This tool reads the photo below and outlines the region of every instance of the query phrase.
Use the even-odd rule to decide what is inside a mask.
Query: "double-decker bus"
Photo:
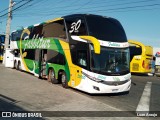
[[[5,35],[0,34],[0,61],[4,60],[3,59],[4,47],[5,39]]]
[[[152,73],[152,66],[153,52],[153,48],[150,46],[146,46],[142,43],[137,41],[131,40],[128,41],[130,45],[129,49],[130,47],[130,72],[132,73],[136,73],[145,74]]]
[[[51,20],[38,24],[30,26],[21,30],[17,30],[12,32],[11,37],[11,49],[14,49],[14,67],[19,70],[23,70],[33,74],[39,77],[46,78],[53,83],[61,83],[64,88],[71,87],[83,91],[90,93],[110,93],[129,92],[131,85],[131,76],[129,68],[129,44],[128,44],[125,32],[119,21],[113,18],[98,15],[86,14],[74,14]]]

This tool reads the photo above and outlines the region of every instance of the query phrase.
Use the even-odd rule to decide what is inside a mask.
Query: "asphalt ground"
[[[132,86],[129,94],[111,94],[91,95],[74,89],[68,88],[70,89],[65,89],[60,85],[54,85],[49,83],[45,80],[41,80],[34,76],[28,73],[24,72],[17,71],[14,69],[9,68],[5,68],[1,63],[0,66],[0,111],[38,111],[43,113],[48,116],[41,118],[30,118],[33,119],[55,119],[59,120],[62,119],[66,120],[71,119],[79,120],[92,119],[100,119],[105,120],[106,118],[111,120],[116,119],[151,119],[154,117],[136,117],[136,110],[147,82],[152,82],[151,90],[151,94],[148,99],[150,100],[149,105],[149,111],[153,111],[159,115],[160,107],[160,98],[159,94],[160,88],[160,77],[142,76],[132,75]],[[9,119],[22,119],[20,118],[6,118]],[[51,111],[47,113],[46,111]]]

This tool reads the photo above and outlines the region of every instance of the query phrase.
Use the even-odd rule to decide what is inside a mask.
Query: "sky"
[[[39,23],[55,18],[60,17],[67,15],[79,13],[96,14],[110,17],[115,18],[120,21],[126,33],[128,41],[129,40],[135,40],[144,43],[145,45],[149,45],[153,47],[159,47],[160,49],[160,0],[31,0],[31,2],[27,2],[30,0],[13,0],[15,3],[13,7],[11,26],[11,31]],[[9,11],[7,9],[9,5],[9,0],[0,0],[0,33],[5,33],[6,29],[6,25],[7,15],[3,15]],[[20,6],[23,6],[18,9],[15,9]]]

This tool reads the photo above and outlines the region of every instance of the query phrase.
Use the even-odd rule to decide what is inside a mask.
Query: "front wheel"
[[[62,72],[61,79],[63,89],[64,88],[68,88],[68,84],[67,77],[65,72]]]

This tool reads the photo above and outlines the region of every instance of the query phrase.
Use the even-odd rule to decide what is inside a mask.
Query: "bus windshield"
[[[116,75],[116,74],[119,75],[124,74],[129,71],[129,48],[113,48],[101,47],[101,54],[95,54],[93,48],[93,46],[91,46],[91,69],[96,72],[103,74]]]
[[[98,39],[106,41],[119,42],[127,42],[126,34],[125,33],[123,28],[120,23],[116,20],[112,18],[107,18],[100,16],[91,15],[87,15],[86,18],[88,29],[88,34],[97,38]]]

